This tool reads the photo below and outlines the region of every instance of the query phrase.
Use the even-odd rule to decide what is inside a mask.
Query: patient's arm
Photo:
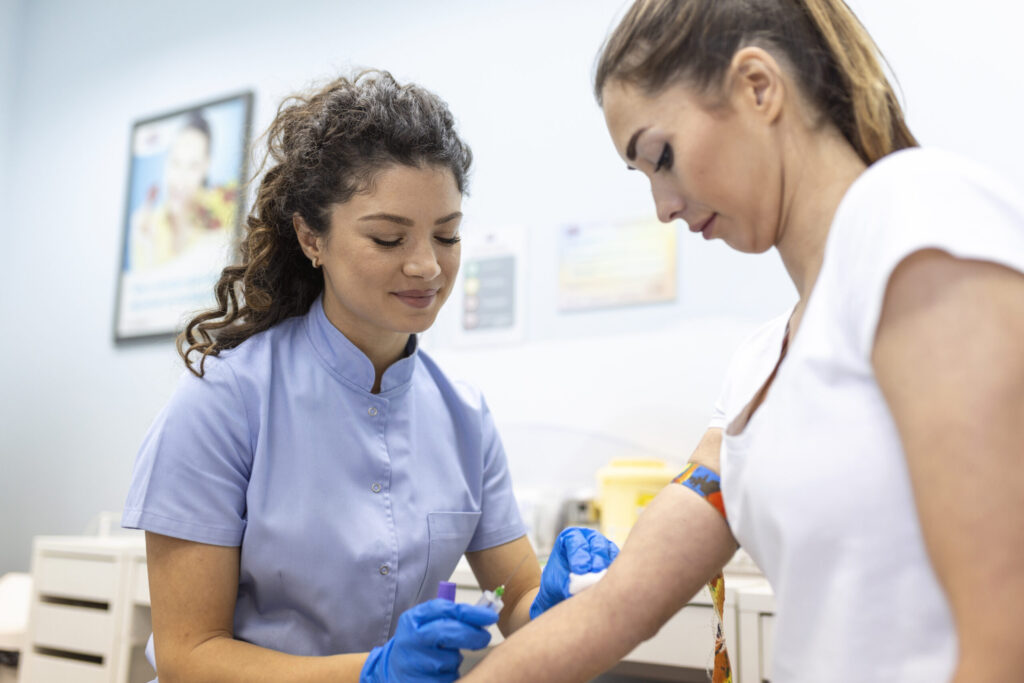
[[[507,639],[462,679],[468,681],[509,681],[546,682],[587,681],[617,663],[639,643],[650,638],[720,570],[738,547],[722,516],[696,493],[682,486],[670,485],[660,492],[642,514],[604,579],[589,589],[551,609]],[[691,460],[717,470],[720,430],[709,430]]]

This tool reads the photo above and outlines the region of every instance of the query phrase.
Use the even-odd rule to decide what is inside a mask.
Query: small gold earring
[[[319,268],[320,264],[318,259],[315,255],[311,260],[313,268]]]

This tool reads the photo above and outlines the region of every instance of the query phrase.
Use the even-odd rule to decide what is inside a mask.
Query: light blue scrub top
[[[236,638],[299,656],[369,651],[392,636],[401,612],[436,595],[438,581],[448,579],[463,552],[483,550],[515,539],[526,533],[512,491],[505,454],[488,408],[479,391],[450,380],[410,337],[409,354],[386,370],[379,395],[371,394],[375,372],[370,360],[328,321],[319,298],[305,316],[293,317],[206,362],[203,380],[186,371],[168,404],[156,419],[138,452],[122,525],[207,544],[240,547],[240,581],[234,618]]]

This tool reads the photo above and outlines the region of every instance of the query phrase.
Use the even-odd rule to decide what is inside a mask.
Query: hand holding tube
[[[490,609],[455,603],[441,599],[434,599],[411,608],[401,615],[395,634],[386,644],[371,651],[360,675],[360,683],[382,683],[393,681],[416,683],[422,681],[455,681],[458,677],[458,669],[462,661],[461,649],[477,650],[487,646],[491,637],[485,627],[496,622],[498,615]]]

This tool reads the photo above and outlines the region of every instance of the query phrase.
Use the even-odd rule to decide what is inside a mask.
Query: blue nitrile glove
[[[530,619],[535,618],[548,609],[570,596],[569,587],[569,574],[583,574],[605,570],[618,554],[619,550],[616,544],[595,530],[587,528],[570,527],[560,533],[544,568],[541,579],[540,589],[530,608]]]
[[[371,651],[361,672],[360,683],[439,681],[449,682],[458,679],[458,669],[462,661],[461,649],[480,650],[489,644],[491,635],[485,628],[497,621],[498,615],[488,608],[454,603],[448,600],[434,599],[411,608],[400,616],[395,635],[386,644]]]

